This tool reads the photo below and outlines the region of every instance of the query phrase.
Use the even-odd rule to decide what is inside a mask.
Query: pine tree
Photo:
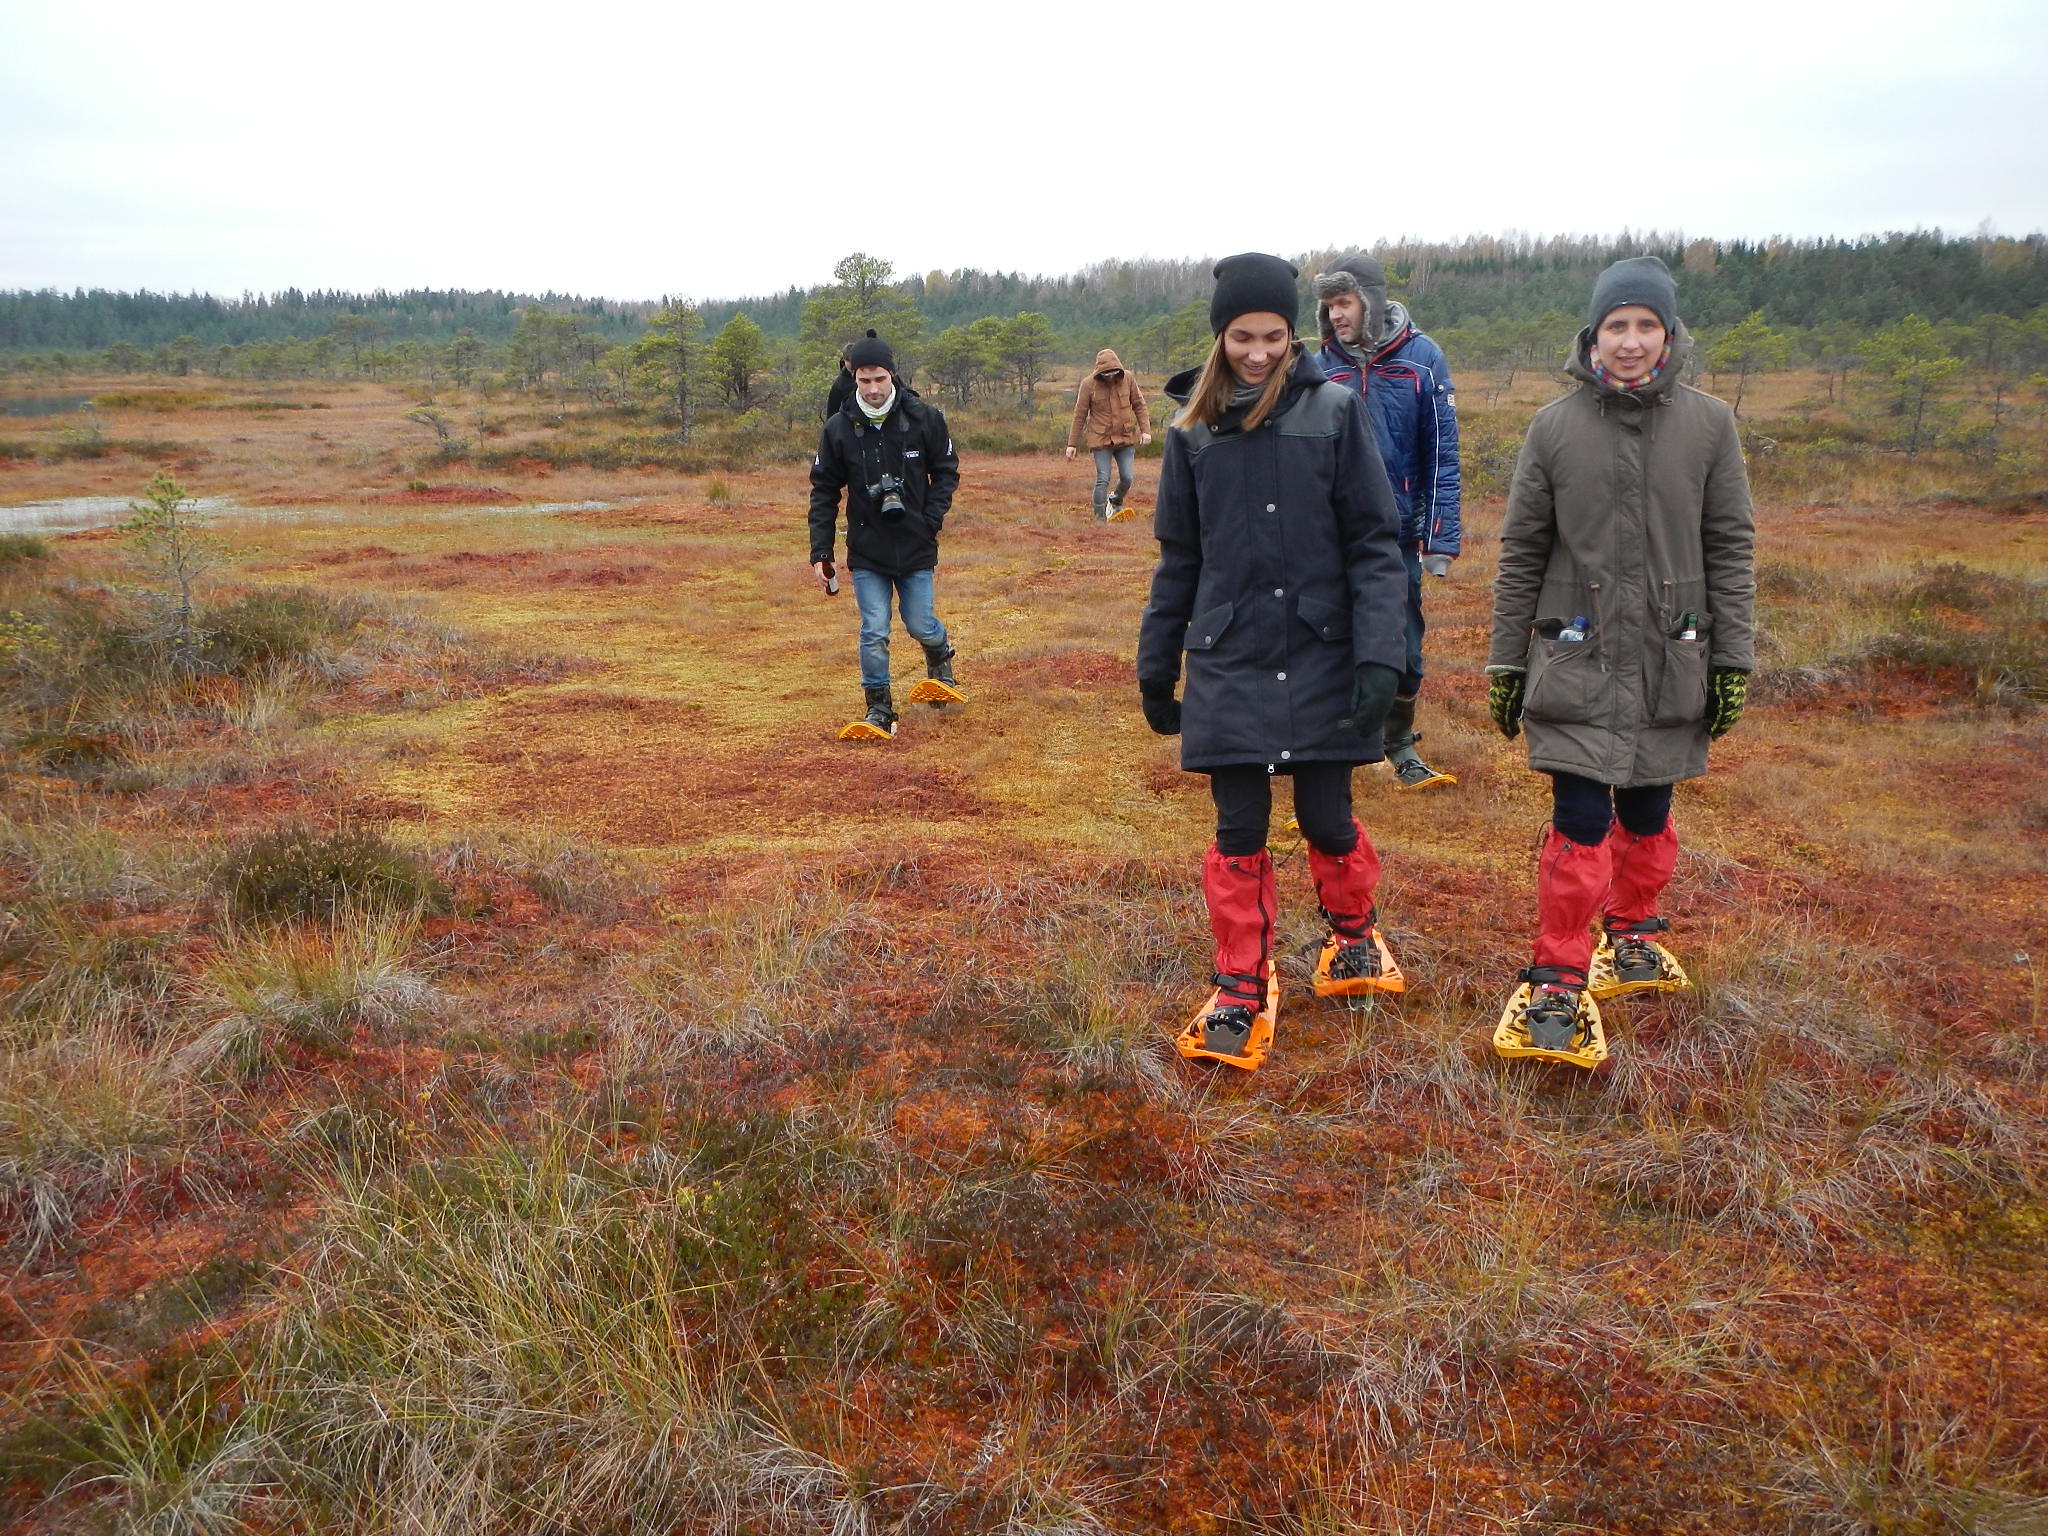
[[[1964,364],[1946,348],[1930,322],[1915,313],[1873,334],[1862,347],[1863,363],[1886,384],[1894,412],[1910,419],[1905,442],[1909,457],[1919,452],[1926,409],[1934,396],[1961,372]]]
[[[1716,373],[1734,371],[1738,377],[1732,409],[1739,418],[1747,379],[1753,373],[1783,367],[1789,355],[1789,341],[1766,323],[1761,311],[1754,311],[1723,335],[1708,352],[1708,366]]]

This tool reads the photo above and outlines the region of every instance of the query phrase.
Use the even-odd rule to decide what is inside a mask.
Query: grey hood
[[[1325,345],[1362,365],[1368,363],[1384,349],[1399,339],[1411,326],[1411,319],[1404,305],[1397,301],[1387,300],[1384,305],[1385,316],[1380,333],[1369,348],[1355,349],[1339,341],[1328,324],[1326,308],[1324,314]]]

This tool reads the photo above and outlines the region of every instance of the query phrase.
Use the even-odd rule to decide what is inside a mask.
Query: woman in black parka
[[[1299,309],[1295,267],[1277,257],[1252,252],[1218,262],[1210,316],[1216,339],[1205,365],[1168,381],[1167,393],[1183,404],[1166,439],[1155,517],[1160,556],[1141,626],[1137,668],[1144,714],[1153,731],[1182,735],[1182,767],[1210,775],[1218,835],[1205,860],[1203,884],[1216,944],[1214,991],[1177,1042],[1183,1054],[1256,1069],[1270,1047],[1277,996],[1272,950],[1276,905],[1274,867],[1265,847],[1274,775],[1293,776],[1295,809],[1321,906],[1331,926],[1314,978],[1320,996],[1398,990],[1404,985],[1376,927],[1377,854],[1351,811],[1352,768],[1382,759],[1381,728],[1405,655],[1406,574],[1398,545],[1399,515],[1359,396],[1327,381],[1293,335]],[[1186,653],[1185,700],[1175,700]]]

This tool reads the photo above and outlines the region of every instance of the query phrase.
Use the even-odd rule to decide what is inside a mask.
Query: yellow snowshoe
[[[894,737],[897,719],[890,688],[886,686],[866,688],[864,694],[867,710],[863,719],[847,724],[837,734],[841,741],[872,740],[888,741]]]

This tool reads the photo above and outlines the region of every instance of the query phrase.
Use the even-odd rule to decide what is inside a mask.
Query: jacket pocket
[[[1708,687],[1707,643],[1704,638],[1687,640],[1668,636],[1662,643],[1664,663],[1649,721],[1654,726],[1677,726],[1701,721],[1706,715]]]
[[[1228,629],[1234,615],[1234,605],[1226,603],[1194,616],[1187,626],[1185,645],[1187,652],[1211,650],[1221,639]]]
[[[1538,638],[1534,642],[1524,710],[1528,719],[1565,724],[1600,724],[1598,716],[1601,671],[1596,653],[1601,642],[1597,634],[1578,642]]]
[[[1322,640],[1335,642],[1349,639],[1352,633],[1352,614],[1348,606],[1340,606],[1304,596],[1297,601],[1297,616]]]

